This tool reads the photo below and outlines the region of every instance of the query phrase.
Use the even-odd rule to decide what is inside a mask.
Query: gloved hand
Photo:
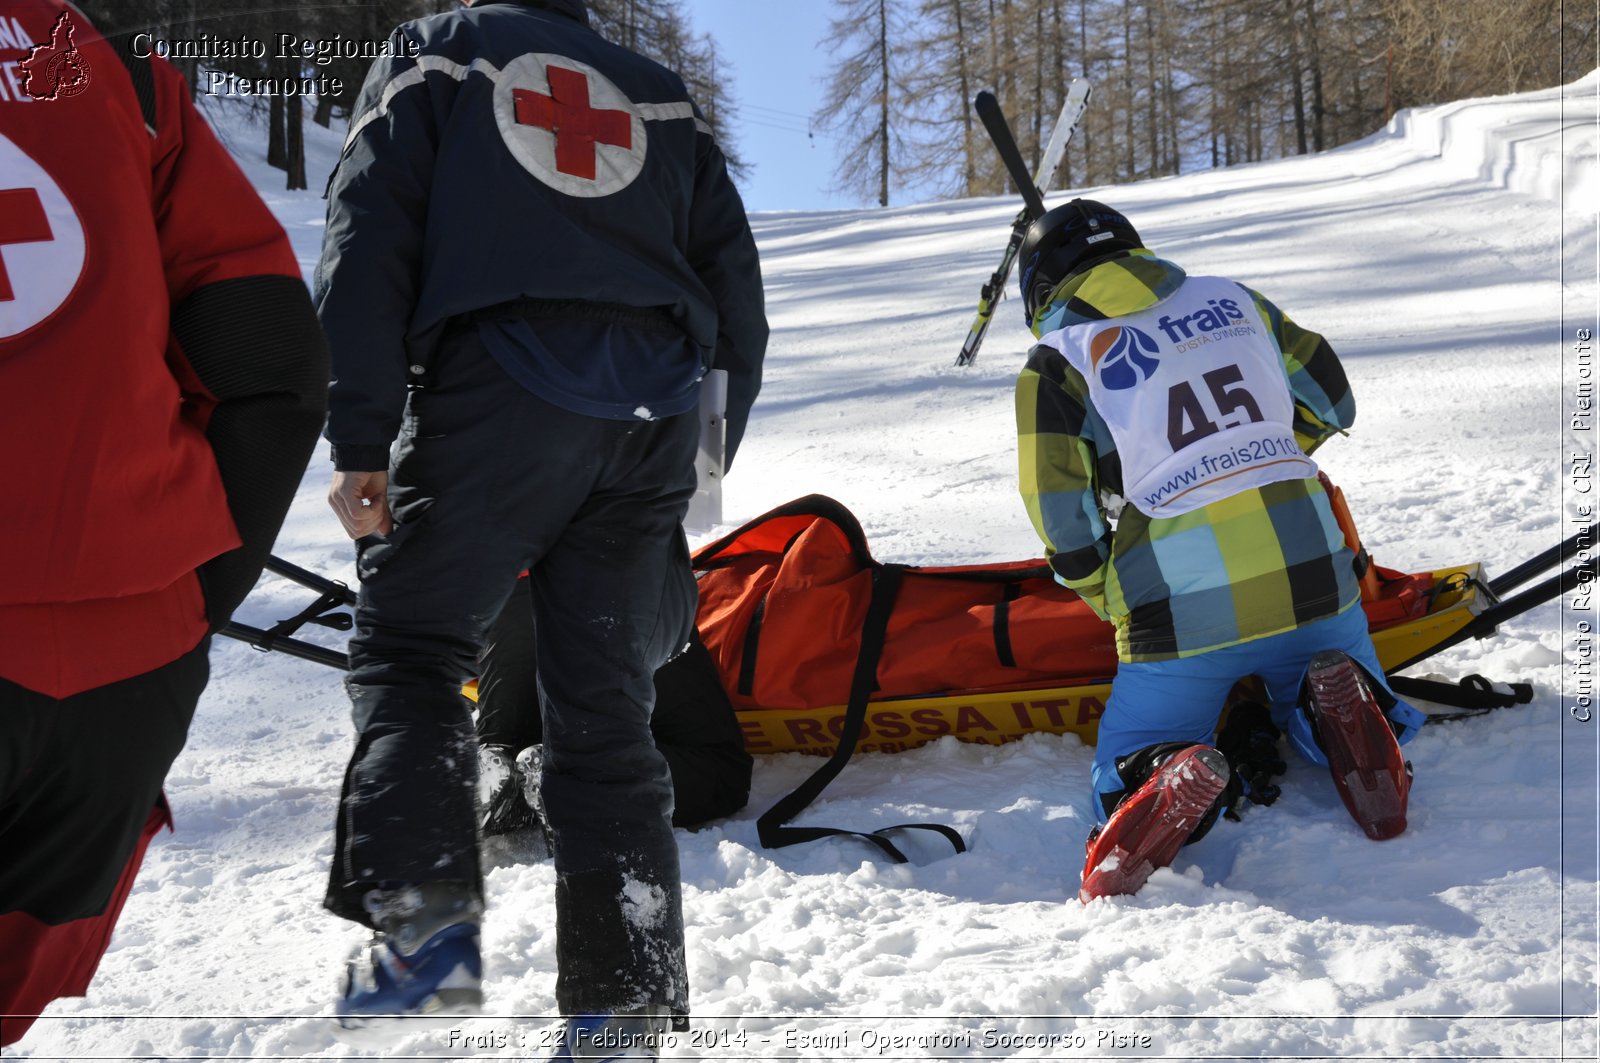
[[[1269,708],[1257,702],[1239,702],[1230,709],[1227,723],[1218,733],[1216,746],[1226,757],[1232,770],[1232,776],[1224,795],[1227,819],[1237,821],[1240,800],[1247,799],[1253,804],[1270,805],[1281,795],[1281,788],[1271,782],[1273,778],[1286,772],[1288,766],[1277,749],[1281,731],[1272,723]]]

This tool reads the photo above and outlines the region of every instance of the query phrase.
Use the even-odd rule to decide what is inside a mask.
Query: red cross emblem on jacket
[[[550,130],[556,137],[556,167],[560,172],[592,180],[596,177],[597,145],[602,144],[632,148],[632,115],[626,111],[594,109],[590,104],[589,79],[582,72],[550,65],[546,70],[550,86],[550,95],[522,89],[513,89],[517,122]]]
[[[581,61],[553,54],[530,53],[511,61],[497,77],[494,108],[498,128],[508,150],[528,172],[545,185],[567,195],[585,198],[608,196],[627,187],[643,169],[648,144],[642,108],[599,70]]]
[[[0,340],[18,336],[56,314],[71,297],[83,273],[87,259],[84,225],[56,180],[44,167],[5,134],[0,132]],[[88,159],[91,149],[84,148],[81,156]]]
[[[38,192],[32,188],[0,189],[0,301],[10,301],[16,297],[5,267],[3,255],[5,245],[46,241],[52,239],[52,231]]]

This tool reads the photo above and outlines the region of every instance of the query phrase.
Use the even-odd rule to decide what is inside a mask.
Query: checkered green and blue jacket
[[[1153,518],[1124,503],[1122,469],[1111,433],[1090,402],[1088,384],[1057,350],[1038,344],[1018,378],[1016,393],[1021,494],[1056,576],[1117,627],[1118,653],[1122,661],[1154,661],[1190,656],[1293,629],[1336,614],[1358,602],[1354,561],[1317,478],[1287,480],[1243,491],[1177,517]],[[1282,355],[1295,408],[1295,434],[1306,453],[1353,424],[1355,408],[1343,369],[1325,338],[1297,326],[1261,294],[1249,292]],[[1172,297],[1186,280],[1184,270],[1142,249],[1111,259],[1065,281],[1034,320],[1035,336],[1087,321],[1107,320],[1141,311]]]

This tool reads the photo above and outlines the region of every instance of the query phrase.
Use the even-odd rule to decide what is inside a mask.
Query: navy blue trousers
[[[747,805],[753,767],[735,712],[710,653],[691,628],[690,645],[656,672],[651,733],[670,770],[674,794],[674,826],[688,828],[735,812]],[[519,581],[517,590],[491,628],[480,660],[477,729],[480,744],[504,746],[514,752],[543,742],[535,635],[527,581]]]
[[[567,1015],[655,1003],[686,1011],[680,884],[669,771],[649,731],[655,670],[687,641],[695,591],[681,521],[695,487],[696,416],[624,421],[583,417],[550,405],[515,384],[485,352],[474,328],[448,333],[423,388],[412,392],[390,476],[391,535],[359,544],[360,595],[347,684],[358,738],[342,793],[327,908],[370,926],[360,900],[376,884],[458,880],[481,892],[476,830],[476,741],[462,682],[473,674],[480,644],[524,568],[531,571],[545,749],[543,792],[557,867],[558,1004]]]

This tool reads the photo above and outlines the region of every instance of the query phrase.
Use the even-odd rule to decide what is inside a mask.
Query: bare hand
[[[329,495],[329,502],[350,539],[359,539],[375,533],[387,536],[392,530],[393,524],[387,502],[388,472],[355,472],[335,471]]]

